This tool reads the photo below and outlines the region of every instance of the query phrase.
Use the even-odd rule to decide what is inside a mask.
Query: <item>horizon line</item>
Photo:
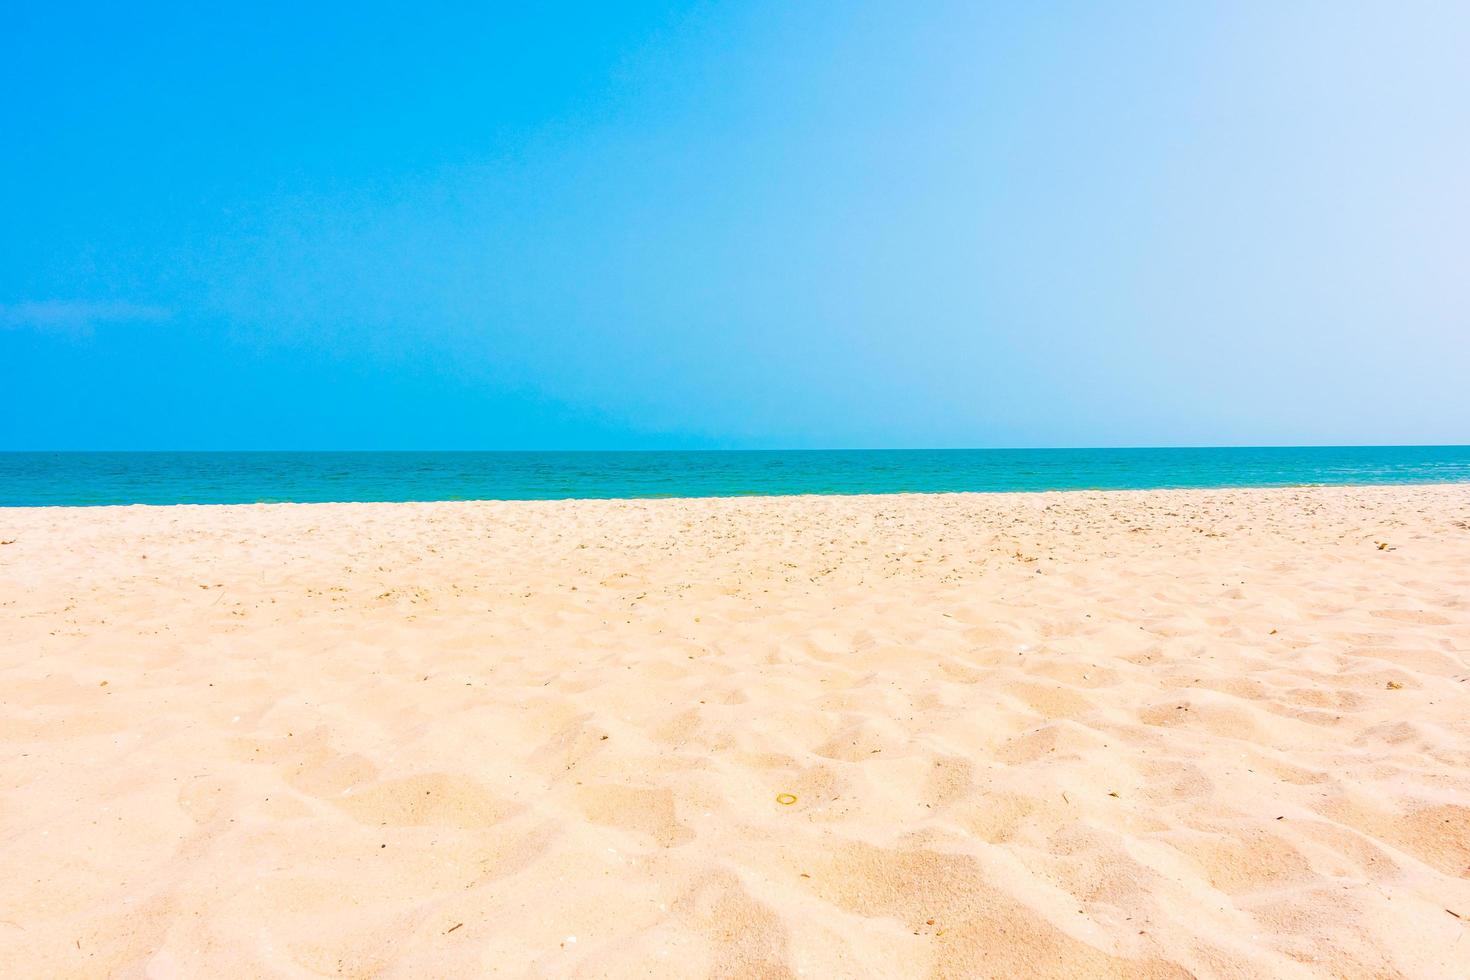
[[[630,448],[399,448],[263,449],[259,448],[181,449],[0,449],[0,455],[70,455],[301,454],[407,454],[430,453],[501,454],[576,453],[587,454],[722,453],[937,452],[1037,452],[1266,449],[1470,449],[1470,442],[1462,443],[1263,443],[1039,446],[924,446],[912,447],[876,446],[836,447],[708,447],[694,448],[656,447]]]

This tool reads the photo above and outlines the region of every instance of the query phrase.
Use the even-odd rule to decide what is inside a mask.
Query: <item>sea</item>
[[[1350,447],[704,451],[528,452],[508,451],[300,452],[0,452],[0,506],[65,506],[484,500],[526,500],[976,492],[1445,483],[1470,481],[1470,446]]]

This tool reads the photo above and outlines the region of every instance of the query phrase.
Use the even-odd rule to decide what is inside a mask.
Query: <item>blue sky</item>
[[[992,3],[243,4],[209,12],[194,5],[17,3],[0,16],[0,449],[872,447],[1470,442],[1470,6],[1462,3]]]

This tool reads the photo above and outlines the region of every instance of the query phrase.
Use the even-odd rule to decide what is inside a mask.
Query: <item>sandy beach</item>
[[[0,840],[0,960],[8,976],[660,976],[1456,977],[1470,965],[1470,485],[1447,486],[525,503],[344,504],[0,510]]]

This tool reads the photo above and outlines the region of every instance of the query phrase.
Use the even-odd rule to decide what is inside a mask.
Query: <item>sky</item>
[[[0,6],[0,449],[641,449],[1470,443],[1470,6],[1462,2],[978,3],[833,2],[449,4],[12,2]]]

